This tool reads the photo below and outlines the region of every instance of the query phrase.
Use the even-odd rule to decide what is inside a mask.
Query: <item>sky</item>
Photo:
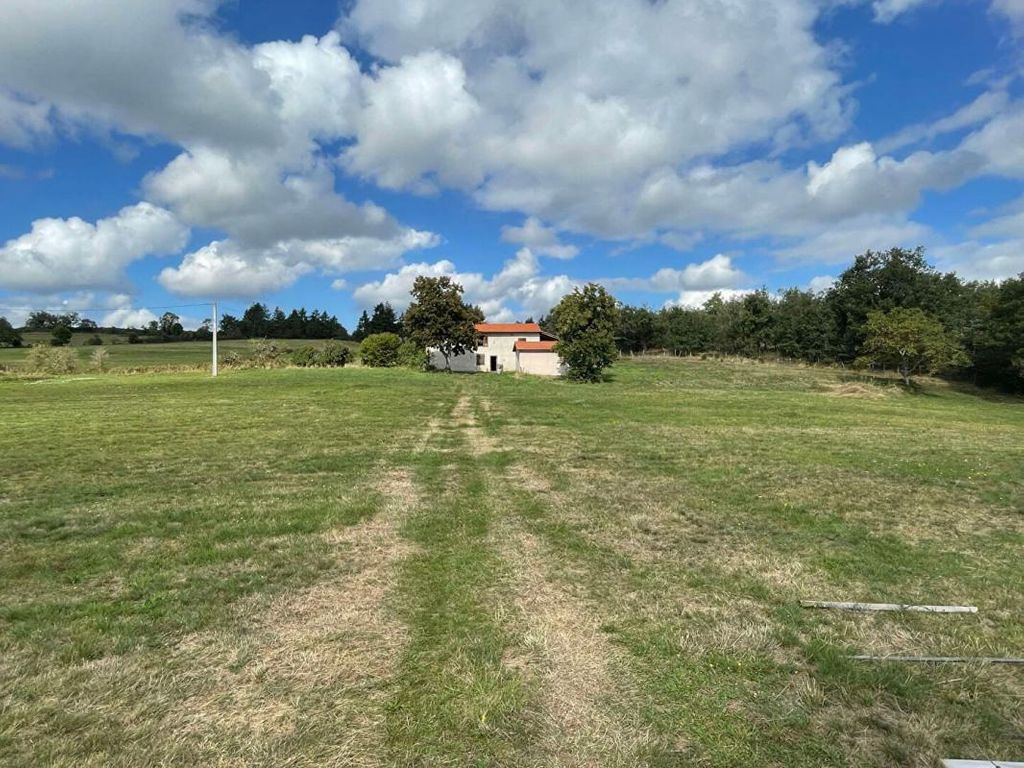
[[[762,287],[822,290],[863,250],[923,246],[933,265],[967,279],[998,280],[1024,272],[1024,0],[358,0],[343,3],[306,0],[2,0],[0,18],[0,313],[18,325],[31,309],[77,309],[104,325],[141,326],[170,307],[191,326],[210,316],[209,301],[236,315],[250,303],[328,309],[351,329],[360,311],[385,300],[402,310],[416,275],[453,275],[492,322],[539,317],[575,286],[596,280],[630,304],[698,306],[717,290],[727,297]]]

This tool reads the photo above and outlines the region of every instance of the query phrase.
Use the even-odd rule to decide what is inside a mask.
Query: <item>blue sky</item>
[[[1024,271],[1024,0],[663,0],[356,0],[351,3],[188,0],[105,0],[89,5],[48,0],[5,0],[0,9],[0,313],[18,322],[31,307],[88,308],[98,321],[141,325],[164,307],[218,300],[230,312],[258,299],[273,305],[328,308],[350,327],[362,308],[387,299],[401,308],[416,274],[455,274],[493,321],[538,316],[575,285],[597,279],[629,303],[697,305],[713,294],[797,285],[821,289],[864,249],[924,245],[935,265],[973,279],[998,279]],[[203,306],[187,306],[179,312],[193,323],[207,315]]]

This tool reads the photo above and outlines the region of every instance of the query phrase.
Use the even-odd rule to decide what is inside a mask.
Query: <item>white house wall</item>
[[[451,361],[451,370],[458,372],[490,371],[490,356],[497,356],[499,371],[512,373],[517,370],[514,346],[517,340],[540,341],[540,333],[526,333],[493,333],[486,335],[487,344],[479,347],[473,352],[453,357]],[[435,349],[429,349],[431,366],[444,370],[444,357]],[[477,355],[483,355],[482,365],[477,365]]]
[[[528,374],[553,377],[562,375],[562,366],[560,358],[554,351],[520,351],[519,356],[519,371]]]

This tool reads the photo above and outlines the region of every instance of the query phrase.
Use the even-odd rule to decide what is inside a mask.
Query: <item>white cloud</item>
[[[677,299],[665,303],[666,307],[678,306],[688,308],[699,308],[716,295],[720,296],[724,301],[745,296],[752,292],[750,289],[722,289],[718,290],[683,290]]]
[[[230,239],[213,242],[186,256],[178,266],[165,268],[159,275],[159,282],[170,291],[178,295],[209,297],[224,296],[251,297],[289,286],[303,275],[317,270],[332,273],[377,269],[394,265],[400,256],[408,251],[435,247],[440,241],[434,234],[409,229],[388,240],[371,237],[344,237],[315,240],[296,239],[278,242],[264,248],[250,248]]]
[[[872,6],[875,21],[879,23],[887,24],[891,22],[901,15],[919,7],[933,2],[936,0],[874,0]]]
[[[876,150],[886,153],[892,152],[907,146],[925,141],[930,141],[940,136],[984,123],[1003,112],[1011,101],[1005,90],[993,90],[984,92],[968,104],[952,113],[935,121],[908,126],[892,136],[877,143]]]
[[[998,215],[971,229],[971,235],[975,237],[1004,237],[1024,240],[1024,197],[1021,197],[1000,211]]]
[[[885,250],[895,246],[909,248],[930,244],[936,240],[934,233],[927,226],[893,217],[868,216],[848,221],[836,226],[826,228],[814,234],[799,240],[791,245],[780,247],[774,252],[781,261],[823,264],[847,264],[854,255],[870,250]]]
[[[746,278],[743,272],[733,265],[731,257],[724,254],[718,254],[703,262],[689,264],[680,269],[666,267],[658,270],[651,276],[636,278],[607,278],[600,281],[609,287],[657,293],[673,293],[679,291],[721,290],[735,287]]]
[[[571,258],[578,249],[559,240],[558,232],[689,247],[706,235],[773,238],[791,258],[807,258],[881,236],[920,234],[909,218],[925,190],[948,189],[982,173],[1024,177],[1024,111],[997,86],[947,117],[907,129],[878,143],[834,147],[799,167],[779,160],[735,161],[756,151],[769,158],[792,157],[785,150],[832,143],[848,127],[854,106],[834,49],[815,37],[820,13],[834,4],[804,0],[667,0],[663,2],[538,0],[355,0],[336,33],[249,46],[217,30],[217,0],[149,0],[144,7],[108,0],[85,4],[8,0],[0,5],[0,141],[28,146],[60,130],[160,138],[182,148],[178,157],[143,180],[145,196],[191,227],[216,230],[216,239],[161,274],[162,283],[182,293],[226,290],[248,295],[262,286],[284,286],[305,273],[394,268],[405,253],[437,243],[438,235],[410,230],[375,203],[349,200],[337,192],[337,173],[348,172],[388,188],[431,192],[448,187],[463,190],[484,208],[522,213],[523,226],[507,228],[502,238],[528,247],[531,257]],[[975,131],[953,150],[896,154],[904,148],[967,128]],[[928,0],[875,0],[871,5],[877,21],[888,22]],[[519,302],[540,301],[557,281],[534,274],[521,282]],[[992,13],[1022,19],[1021,0],[993,0]],[[358,61],[345,45],[362,45]],[[662,281],[683,280],[668,269]]]
[[[46,103],[25,101],[8,92],[0,84],[0,143],[22,149],[30,147],[39,140],[49,138],[53,133],[48,116],[50,107]]]
[[[985,243],[970,241],[931,249],[930,254],[939,269],[946,271],[954,271],[964,279],[973,280],[1000,280],[1018,275],[1024,271],[1024,238],[994,243]]]
[[[829,275],[814,276],[808,283],[807,290],[813,293],[824,293],[831,289],[836,281],[836,277]]]
[[[1024,31],[1024,0],[993,0],[991,8],[993,13],[1001,15],[1010,21],[1016,34]]]
[[[151,322],[159,319],[153,312],[146,308],[133,308],[127,307],[114,310],[108,313],[99,321],[99,325],[106,327],[135,328],[144,328]]]
[[[185,245],[189,231],[169,212],[146,202],[122,209],[114,216],[90,223],[76,217],[65,219],[41,219],[34,221],[30,232],[6,243],[0,250],[0,287],[13,290],[44,291],[70,290],[80,288],[115,288],[125,282],[123,270],[130,263],[148,255],[159,255],[177,252]]]
[[[521,227],[509,226],[503,226],[501,232],[501,239],[505,242],[522,244],[538,254],[560,259],[572,259],[578,254],[579,250],[576,246],[562,243],[555,229],[547,227],[537,218],[532,216],[527,218]]]
[[[464,287],[466,301],[480,305],[489,321],[499,321],[529,316],[538,317],[547,313],[565,295],[588,281],[563,274],[551,276],[541,275],[538,259],[529,249],[523,248],[496,273],[490,277],[474,272],[460,272],[450,260],[427,263],[408,264],[376,281],[369,282],[357,287],[353,294],[359,306],[368,307],[382,301],[388,301],[398,309],[404,309],[410,301],[410,291],[416,278],[421,275],[433,277],[448,276]],[[622,289],[666,293],[678,293],[679,298],[667,303],[691,305],[703,296],[702,302],[718,291],[725,296],[743,295],[749,291],[734,288],[743,278],[743,273],[733,266],[729,257],[719,254],[701,263],[688,265],[681,269],[663,269],[648,277],[632,278],[600,278],[592,281],[605,285],[612,292]]]

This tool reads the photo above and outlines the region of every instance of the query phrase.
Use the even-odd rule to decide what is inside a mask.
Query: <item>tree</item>
[[[352,339],[360,342],[368,336],[370,332],[370,318],[367,312],[364,309],[359,319],[355,330],[352,334]]]
[[[401,334],[403,329],[390,303],[389,302],[379,303],[374,307],[373,313],[368,322],[367,329],[368,333],[390,333]]]
[[[817,362],[830,358],[835,352],[835,332],[834,319],[827,304],[819,295],[791,287],[781,294],[775,310],[775,347],[781,356]]]
[[[238,339],[242,338],[241,324],[238,318],[232,315],[224,313],[221,317],[219,323],[219,333],[222,338],[227,339]]]
[[[169,336],[181,336],[183,332],[183,327],[180,322],[180,317],[172,312],[164,312],[159,321],[159,330],[162,335]]]
[[[645,353],[648,349],[658,345],[658,330],[655,313],[645,307],[638,308],[627,306],[620,307],[616,339],[619,349],[625,352],[634,353],[638,352]]]
[[[1017,277],[1005,280],[998,287],[990,285],[984,294],[984,303],[973,340],[973,357],[978,383],[997,386],[1011,390],[1024,390],[1024,272]]]
[[[475,349],[477,345],[476,323],[483,321],[483,312],[477,307],[468,305],[462,299],[463,287],[447,276],[437,277],[420,276],[416,280],[411,293],[414,299],[404,314],[404,327],[408,336],[420,347],[437,349],[445,360],[445,372],[451,372],[451,358]]]
[[[961,347],[938,320],[917,308],[911,309],[895,309],[887,313],[877,311],[869,313],[865,326],[866,339],[861,349],[861,361],[871,364],[896,367],[905,382],[909,386],[913,374],[924,371],[934,373],[966,364],[968,360]]]
[[[51,346],[60,347],[69,345],[72,339],[72,329],[66,325],[61,324],[56,326],[52,331]]]
[[[360,344],[359,352],[362,363],[369,367],[395,367],[399,361],[399,353],[402,342],[400,337],[393,333],[381,333],[368,335]]]
[[[738,337],[736,346],[742,354],[753,357],[759,357],[770,350],[773,344],[775,317],[775,307],[766,290],[762,288],[743,297],[741,301],[737,329]]]
[[[938,319],[948,328],[960,332],[960,319],[957,313],[963,286],[954,274],[940,274],[927,263],[922,247],[912,250],[893,248],[885,252],[868,251],[856,257],[853,265],[843,272],[827,295],[827,299],[834,312],[841,357],[851,359],[865,339],[868,313],[875,311],[887,312],[899,308],[918,308]]]
[[[0,347],[22,347],[23,340],[20,334],[5,317],[0,316]]]
[[[266,306],[257,302],[250,306],[244,313],[242,318],[239,322],[240,330],[243,336],[247,338],[251,338],[266,337],[269,326],[269,314]]]
[[[614,336],[619,320],[619,311],[616,300],[600,285],[590,283],[564,297],[552,311],[552,315],[558,341],[554,347],[567,367],[567,377],[575,381],[596,382],[602,378],[604,370],[612,364],[617,355]]]

